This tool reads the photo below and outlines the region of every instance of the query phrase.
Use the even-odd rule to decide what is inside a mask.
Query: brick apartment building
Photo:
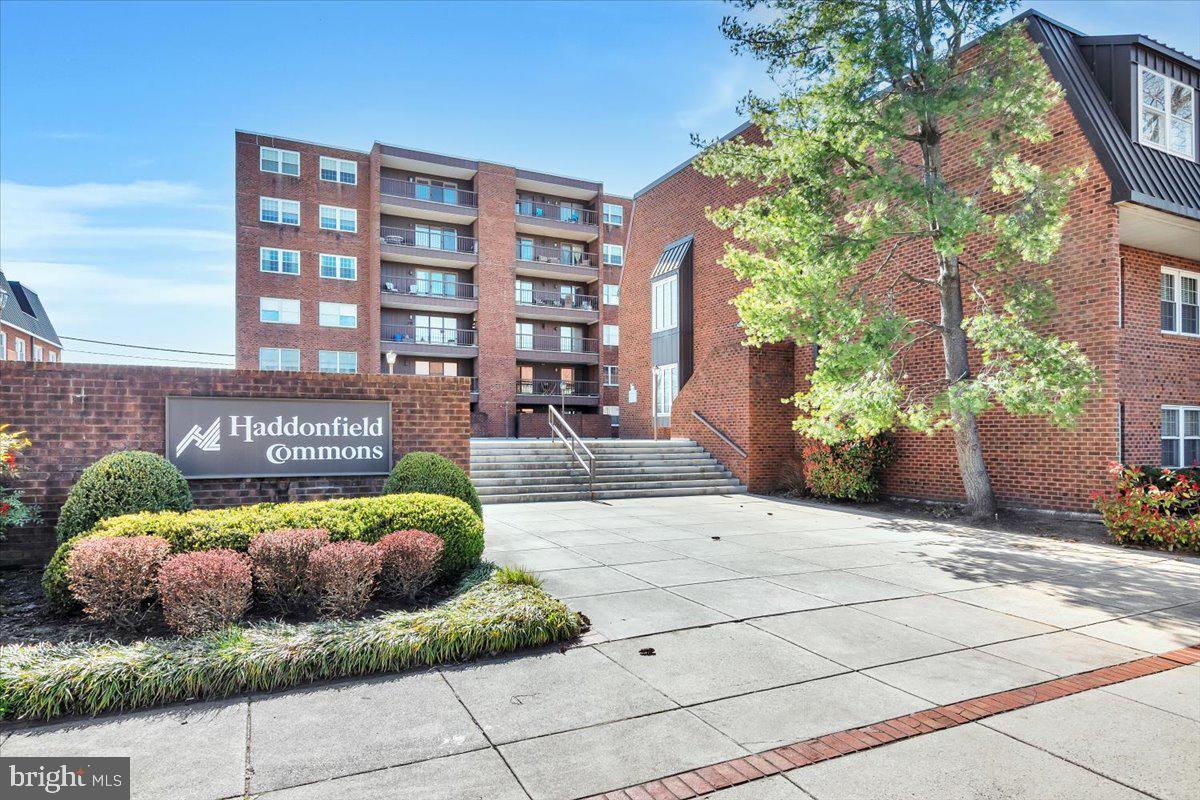
[[[476,435],[512,436],[521,420],[527,433],[544,423],[544,415],[525,414],[553,404],[576,416],[578,430],[589,435],[608,435],[619,412],[617,384],[618,296],[631,199],[606,195],[601,183],[377,143],[366,153],[242,131],[236,132],[236,366],[273,370],[471,376],[473,429]]]
[[[8,280],[0,269],[0,361],[56,362],[61,360],[62,344],[37,294],[19,282]]]
[[[1089,37],[1030,11],[1023,18],[1066,97],[1050,114],[1053,140],[1029,148],[1027,156],[1049,168],[1086,163],[1088,177],[1073,191],[1061,250],[1049,265],[1030,273],[1053,279],[1059,313],[1053,325],[1056,334],[1079,342],[1102,374],[1102,389],[1073,430],[1063,431],[1041,421],[990,411],[979,420],[985,456],[998,499],[1007,506],[1083,511],[1090,507],[1089,492],[1106,484],[1106,469],[1112,461],[1179,466],[1200,461],[1200,124],[1200,61],[1140,35]],[[620,372],[622,436],[680,435],[703,443],[754,491],[770,490],[800,444],[790,425],[796,410],[779,402],[803,386],[813,366],[811,348],[784,344],[758,348],[743,347],[736,310],[728,303],[742,288],[731,272],[717,264],[729,235],[706,220],[705,209],[744,201],[752,189],[699,175],[688,161],[635,194],[622,288]],[[889,471],[884,487],[891,495],[951,501],[963,497],[951,436],[902,433],[899,462]],[[924,368],[941,372],[939,347],[923,352]],[[757,131],[743,127],[730,134],[754,137]]]

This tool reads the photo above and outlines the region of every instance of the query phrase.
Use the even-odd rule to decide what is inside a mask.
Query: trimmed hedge
[[[432,452],[409,452],[393,468],[383,488],[383,494],[423,492],[456,497],[467,503],[478,515],[482,515],[481,501],[468,475],[451,460]]]
[[[511,582],[500,574],[490,576],[483,565],[467,575],[458,595],[438,606],[421,612],[390,612],[370,619],[300,624],[267,623],[237,626],[191,638],[154,638],[128,644],[117,642],[13,645],[0,649],[0,719],[48,719],[68,714],[96,714],[186,700],[274,690],[318,680],[393,671],[473,659],[566,640],[580,634],[584,624],[579,614],[535,587]]]
[[[123,451],[105,456],[85,469],[70,491],[61,509],[56,528],[60,543],[89,530],[102,519],[139,512],[174,511],[185,512],[193,508],[193,501],[188,485],[181,472],[160,455],[142,451]]]
[[[286,529],[327,529],[332,541],[355,540],[374,542],[395,530],[418,529],[439,536],[445,544],[438,579],[453,580],[478,563],[484,547],[483,523],[467,504],[457,499],[435,494],[409,494],[277,504],[264,504],[208,510],[132,514],[100,521],[86,537],[156,535],[169,541],[172,553],[223,548],[246,552],[251,538],[260,533]],[[61,544],[43,573],[43,588],[49,603],[62,612],[75,606],[69,591],[65,569],[70,549],[75,539]]]

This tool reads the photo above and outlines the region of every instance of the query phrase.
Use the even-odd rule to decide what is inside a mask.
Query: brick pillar
[[[479,210],[479,219],[476,230],[479,260],[475,280],[478,286],[479,300],[477,323],[479,354],[476,364],[479,386],[478,410],[488,415],[484,431],[487,436],[511,435],[511,421],[516,402],[514,265],[515,257],[515,169],[481,162],[476,176]]]
[[[380,240],[381,200],[380,186],[381,160],[379,145],[375,145],[371,151],[366,179],[370,187],[369,211],[366,226],[359,226],[369,238],[370,256],[366,271],[360,266],[359,280],[368,282],[371,297],[366,322],[360,319],[360,327],[366,327],[367,351],[360,355],[359,371],[368,374],[386,373],[382,357],[381,313],[382,309],[380,295],[382,285],[381,278],[382,273]]]

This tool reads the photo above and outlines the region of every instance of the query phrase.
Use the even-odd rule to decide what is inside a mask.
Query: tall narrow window
[[[299,152],[267,147],[260,147],[260,171],[295,176],[300,175],[300,157]]]
[[[518,322],[515,324],[516,338],[516,349],[532,350],[534,346],[533,323]]]
[[[355,185],[357,181],[357,162],[329,157],[321,156],[319,160],[319,176],[322,181],[337,182],[350,185]]]
[[[1146,68],[1139,68],[1139,142],[1184,158],[1193,158],[1195,145],[1195,92],[1193,88]]]
[[[26,342],[22,339],[16,337],[14,344],[15,356],[15,360],[21,362],[26,361]]]
[[[1160,326],[1162,332],[1194,336],[1200,335],[1200,273],[1162,267],[1160,279]]]
[[[610,364],[608,365],[604,365],[604,386],[619,386],[618,373],[618,366]]]
[[[517,279],[515,283],[515,302],[519,304],[532,305],[534,302],[534,294],[533,283],[530,281]]]
[[[655,368],[655,410],[658,415],[665,416],[670,414],[674,399],[678,393],[678,364],[667,364]]]
[[[657,332],[674,329],[678,326],[678,275],[672,275],[669,277],[652,283],[651,311],[652,319],[652,332]]]
[[[579,327],[565,325],[560,327],[559,331],[560,335],[560,350],[563,352],[582,352],[583,348],[583,338]]]
[[[0,361],[8,360],[7,349],[7,333],[3,331],[0,331]]]

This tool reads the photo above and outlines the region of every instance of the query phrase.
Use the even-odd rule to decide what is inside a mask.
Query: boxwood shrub
[[[426,492],[459,498],[468,504],[478,515],[482,514],[481,501],[468,475],[451,460],[432,452],[409,452],[393,468],[383,488],[384,494],[412,492]]]
[[[102,520],[84,537],[154,535],[168,540],[172,553],[226,548],[246,553],[252,536],[265,532],[286,529],[327,529],[332,541],[355,540],[374,542],[395,530],[418,529],[439,536],[445,544],[438,579],[453,580],[479,563],[484,545],[482,520],[467,504],[455,498],[432,494],[414,493],[279,504],[265,504],[185,512],[138,513]],[[43,588],[49,602],[61,612],[73,608],[65,570],[70,548],[76,539],[61,544],[43,573]]]
[[[89,530],[102,519],[139,512],[172,511],[184,512],[193,508],[193,501],[188,485],[181,472],[160,455],[142,451],[122,451],[105,456],[87,468],[72,487],[60,511],[57,527],[58,540],[62,542]]]

